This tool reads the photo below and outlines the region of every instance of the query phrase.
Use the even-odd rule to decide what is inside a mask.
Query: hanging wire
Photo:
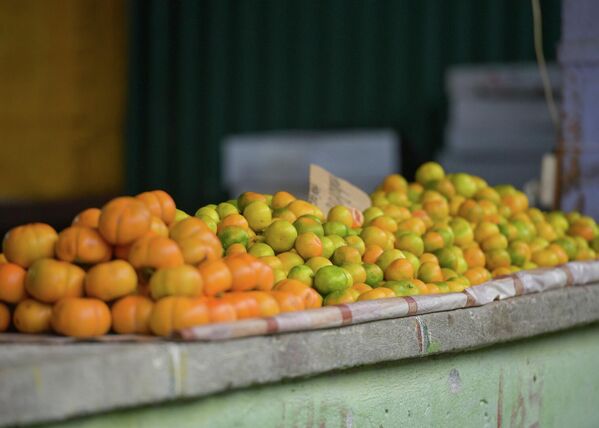
[[[544,90],[545,98],[550,115],[557,132],[560,130],[560,119],[558,109],[554,97],[543,49],[542,26],[542,14],[539,0],[531,0],[533,16],[534,40],[534,47],[538,66]]]

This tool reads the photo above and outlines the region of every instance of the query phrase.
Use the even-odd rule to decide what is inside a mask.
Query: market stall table
[[[599,283],[521,296],[482,306],[326,329],[203,343],[186,343],[156,340],[145,343],[5,344],[0,347],[0,426],[56,421],[56,426],[315,426],[342,426],[453,425],[468,426],[499,425],[588,425],[599,416],[599,409],[595,406],[599,372],[594,368],[599,347]]]

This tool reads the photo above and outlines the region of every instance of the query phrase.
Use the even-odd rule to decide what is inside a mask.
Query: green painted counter
[[[500,426],[531,427],[596,427],[599,420],[599,323],[586,327],[464,353],[450,354],[375,365],[334,372],[310,378],[226,392],[209,397],[103,414],[51,425],[55,427],[195,427],[353,427],[441,426],[480,427]]]

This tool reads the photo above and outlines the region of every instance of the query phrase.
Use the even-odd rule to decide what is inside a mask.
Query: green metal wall
[[[529,61],[534,59],[530,2],[525,0],[296,0],[132,0],[130,4],[130,75],[127,135],[127,191],[133,192],[148,188],[163,188],[171,192],[182,206],[190,210],[205,202],[217,200],[224,196],[220,181],[220,142],[225,135],[238,132],[296,128],[324,129],[343,127],[393,127],[403,138],[404,173],[410,175],[417,164],[432,157],[441,143],[445,118],[444,71],[449,64],[468,63]],[[560,0],[543,0],[546,54],[554,59],[560,24]]]

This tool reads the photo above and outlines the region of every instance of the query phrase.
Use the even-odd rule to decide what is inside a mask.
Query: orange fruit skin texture
[[[110,246],[95,229],[84,226],[72,226],[65,229],[59,233],[55,248],[56,257],[62,261],[90,264],[104,262],[110,260],[112,254],[112,250]]]
[[[222,299],[232,305],[236,313],[237,319],[243,319],[259,317],[260,315],[260,304],[256,299],[247,293],[241,292],[232,292],[223,294]]]
[[[73,219],[72,224],[74,226],[83,226],[97,229],[98,228],[101,211],[99,208],[88,208],[80,213]]]
[[[271,317],[276,315],[280,313],[279,304],[275,297],[270,293],[262,291],[251,291],[246,293],[249,297],[254,298],[257,302],[259,306],[260,312],[260,317]]]
[[[111,324],[111,315],[110,310],[104,302],[98,299],[88,298],[69,297],[61,300],[54,306],[51,321],[52,327],[55,332],[68,336],[81,338],[99,336],[106,334],[110,330]]]
[[[234,307],[229,303],[221,299],[206,297],[205,300],[207,306],[208,306],[210,322],[214,323],[223,322],[231,322],[237,320],[237,315]]]
[[[99,220],[98,228],[105,240],[114,245],[124,245],[129,244],[141,237],[150,230],[151,222],[151,213],[144,203],[138,199],[131,197],[119,197],[110,201],[102,208]]]
[[[85,277],[85,292],[87,296],[97,298],[104,301],[111,301],[118,298],[135,292],[137,288],[137,284],[138,280],[136,271],[128,262],[121,260],[113,260],[113,261],[97,264],[88,271]]]
[[[160,336],[170,336],[176,331],[185,328],[210,323],[210,317],[208,307],[203,299],[197,298],[178,296],[168,296],[155,303],[150,316],[150,328],[153,334]]]
[[[85,271],[76,265],[65,262],[52,259],[40,259],[33,264],[27,272],[25,286],[28,294],[39,301],[47,303],[54,303],[66,297],[77,297],[82,296]]]
[[[25,299],[27,296],[25,289],[25,284],[26,270],[14,263],[2,263],[0,266],[0,301],[11,304],[15,304]]]
[[[305,309],[305,304],[303,299],[295,294],[285,291],[275,291],[277,290],[271,292],[271,294],[275,299],[279,306],[280,312],[289,312],[303,310]]]
[[[24,268],[28,268],[36,261],[43,258],[50,258],[54,256],[54,249],[58,236],[55,230],[49,225],[42,223],[32,223],[11,229],[5,236],[3,240],[3,253],[8,261],[19,265]]]
[[[42,303],[32,299],[27,299],[20,302],[15,308],[13,316],[13,323],[18,332],[36,334],[48,333],[47,332],[51,331],[51,322],[53,306],[49,304]]]
[[[212,260],[222,257],[223,248],[221,242],[202,220],[194,217],[189,217],[178,222],[172,226],[169,233],[169,237],[176,242],[180,249],[185,263],[195,265],[207,259]]]
[[[174,295],[179,296],[183,296],[198,297],[202,295],[203,287],[203,279],[198,269],[190,265],[181,265],[181,266],[162,268],[156,271],[152,276],[150,280],[150,290],[152,298],[156,300],[162,297]]]
[[[176,206],[174,201],[169,194],[161,190],[155,190],[138,194],[135,198],[142,202],[153,215],[159,218],[167,225],[171,224],[174,221],[176,213]]]
[[[132,266],[137,269],[146,268],[152,268],[157,269],[167,267],[172,267],[179,266],[184,264],[184,259],[178,244],[173,240],[162,236],[154,235],[149,235],[141,238],[136,241],[131,248],[128,255],[128,259]]]
[[[276,291],[280,291],[289,292],[301,298],[304,303],[304,307],[307,309],[312,309],[322,307],[323,298],[312,288],[297,280],[287,279],[278,283],[275,288]]]
[[[208,260],[200,264],[198,268],[204,280],[204,294],[208,296],[214,296],[218,294],[221,294],[231,289],[233,282],[233,277],[226,263],[220,259],[215,260]]]
[[[154,304],[152,300],[146,297],[137,295],[130,295],[122,298],[115,302],[111,309],[112,321],[112,328],[116,333],[123,334],[150,334],[150,318]]]

